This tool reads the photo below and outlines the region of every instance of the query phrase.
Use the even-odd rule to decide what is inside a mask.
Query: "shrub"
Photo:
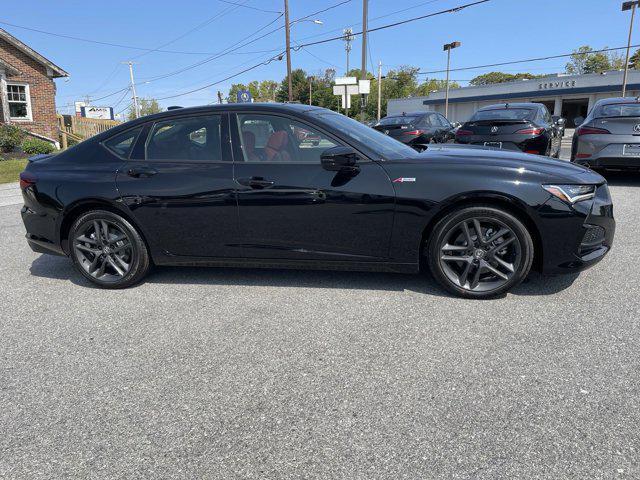
[[[20,145],[25,135],[24,131],[15,125],[3,124],[0,127],[0,151],[7,153],[13,151],[16,147]]]
[[[24,153],[32,155],[37,154],[48,154],[53,152],[56,148],[50,143],[36,138],[30,137],[26,137],[22,143],[22,149]]]

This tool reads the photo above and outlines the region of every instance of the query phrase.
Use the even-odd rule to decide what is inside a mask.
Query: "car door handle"
[[[148,167],[132,167],[127,171],[127,175],[136,178],[146,177],[150,177],[158,173],[155,169]]]
[[[241,178],[237,179],[237,182],[244,186],[248,186],[254,189],[260,189],[269,187],[274,185],[274,181],[267,180],[262,177],[250,177],[248,178]]]

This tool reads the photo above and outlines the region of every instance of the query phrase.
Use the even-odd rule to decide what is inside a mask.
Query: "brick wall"
[[[56,87],[53,79],[47,76],[47,67],[41,64],[0,38],[0,58],[20,71],[19,75],[11,76],[7,75],[7,82],[23,82],[29,84],[32,116],[33,121],[11,121],[27,130],[42,135],[56,141],[58,140],[55,100]]]

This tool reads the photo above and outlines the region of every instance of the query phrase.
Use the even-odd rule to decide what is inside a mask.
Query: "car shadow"
[[[352,290],[408,291],[433,296],[457,298],[440,287],[429,274],[412,275],[391,273],[306,270],[205,267],[155,267],[141,284],[188,285],[224,285],[295,288],[322,288]],[[87,280],[75,270],[70,260],[63,257],[41,255],[32,262],[30,272],[34,276],[58,280],[70,281],[76,285],[87,288],[99,288]],[[512,290],[510,294],[526,296],[555,294],[571,286],[579,274],[549,276],[532,272],[523,283]]]

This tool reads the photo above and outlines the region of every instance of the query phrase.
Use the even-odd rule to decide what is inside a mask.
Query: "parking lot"
[[[1,263],[0,380],[0,478],[391,478],[640,478],[640,299],[637,222],[640,217],[640,175],[610,175],[618,227],[613,252],[595,268],[576,276],[544,277],[534,274],[505,298],[488,301],[467,301],[446,295],[429,277],[388,274],[238,269],[159,268],[141,285],[121,292],[92,288],[64,258],[34,254],[26,244],[18,205],[0,206]]]

